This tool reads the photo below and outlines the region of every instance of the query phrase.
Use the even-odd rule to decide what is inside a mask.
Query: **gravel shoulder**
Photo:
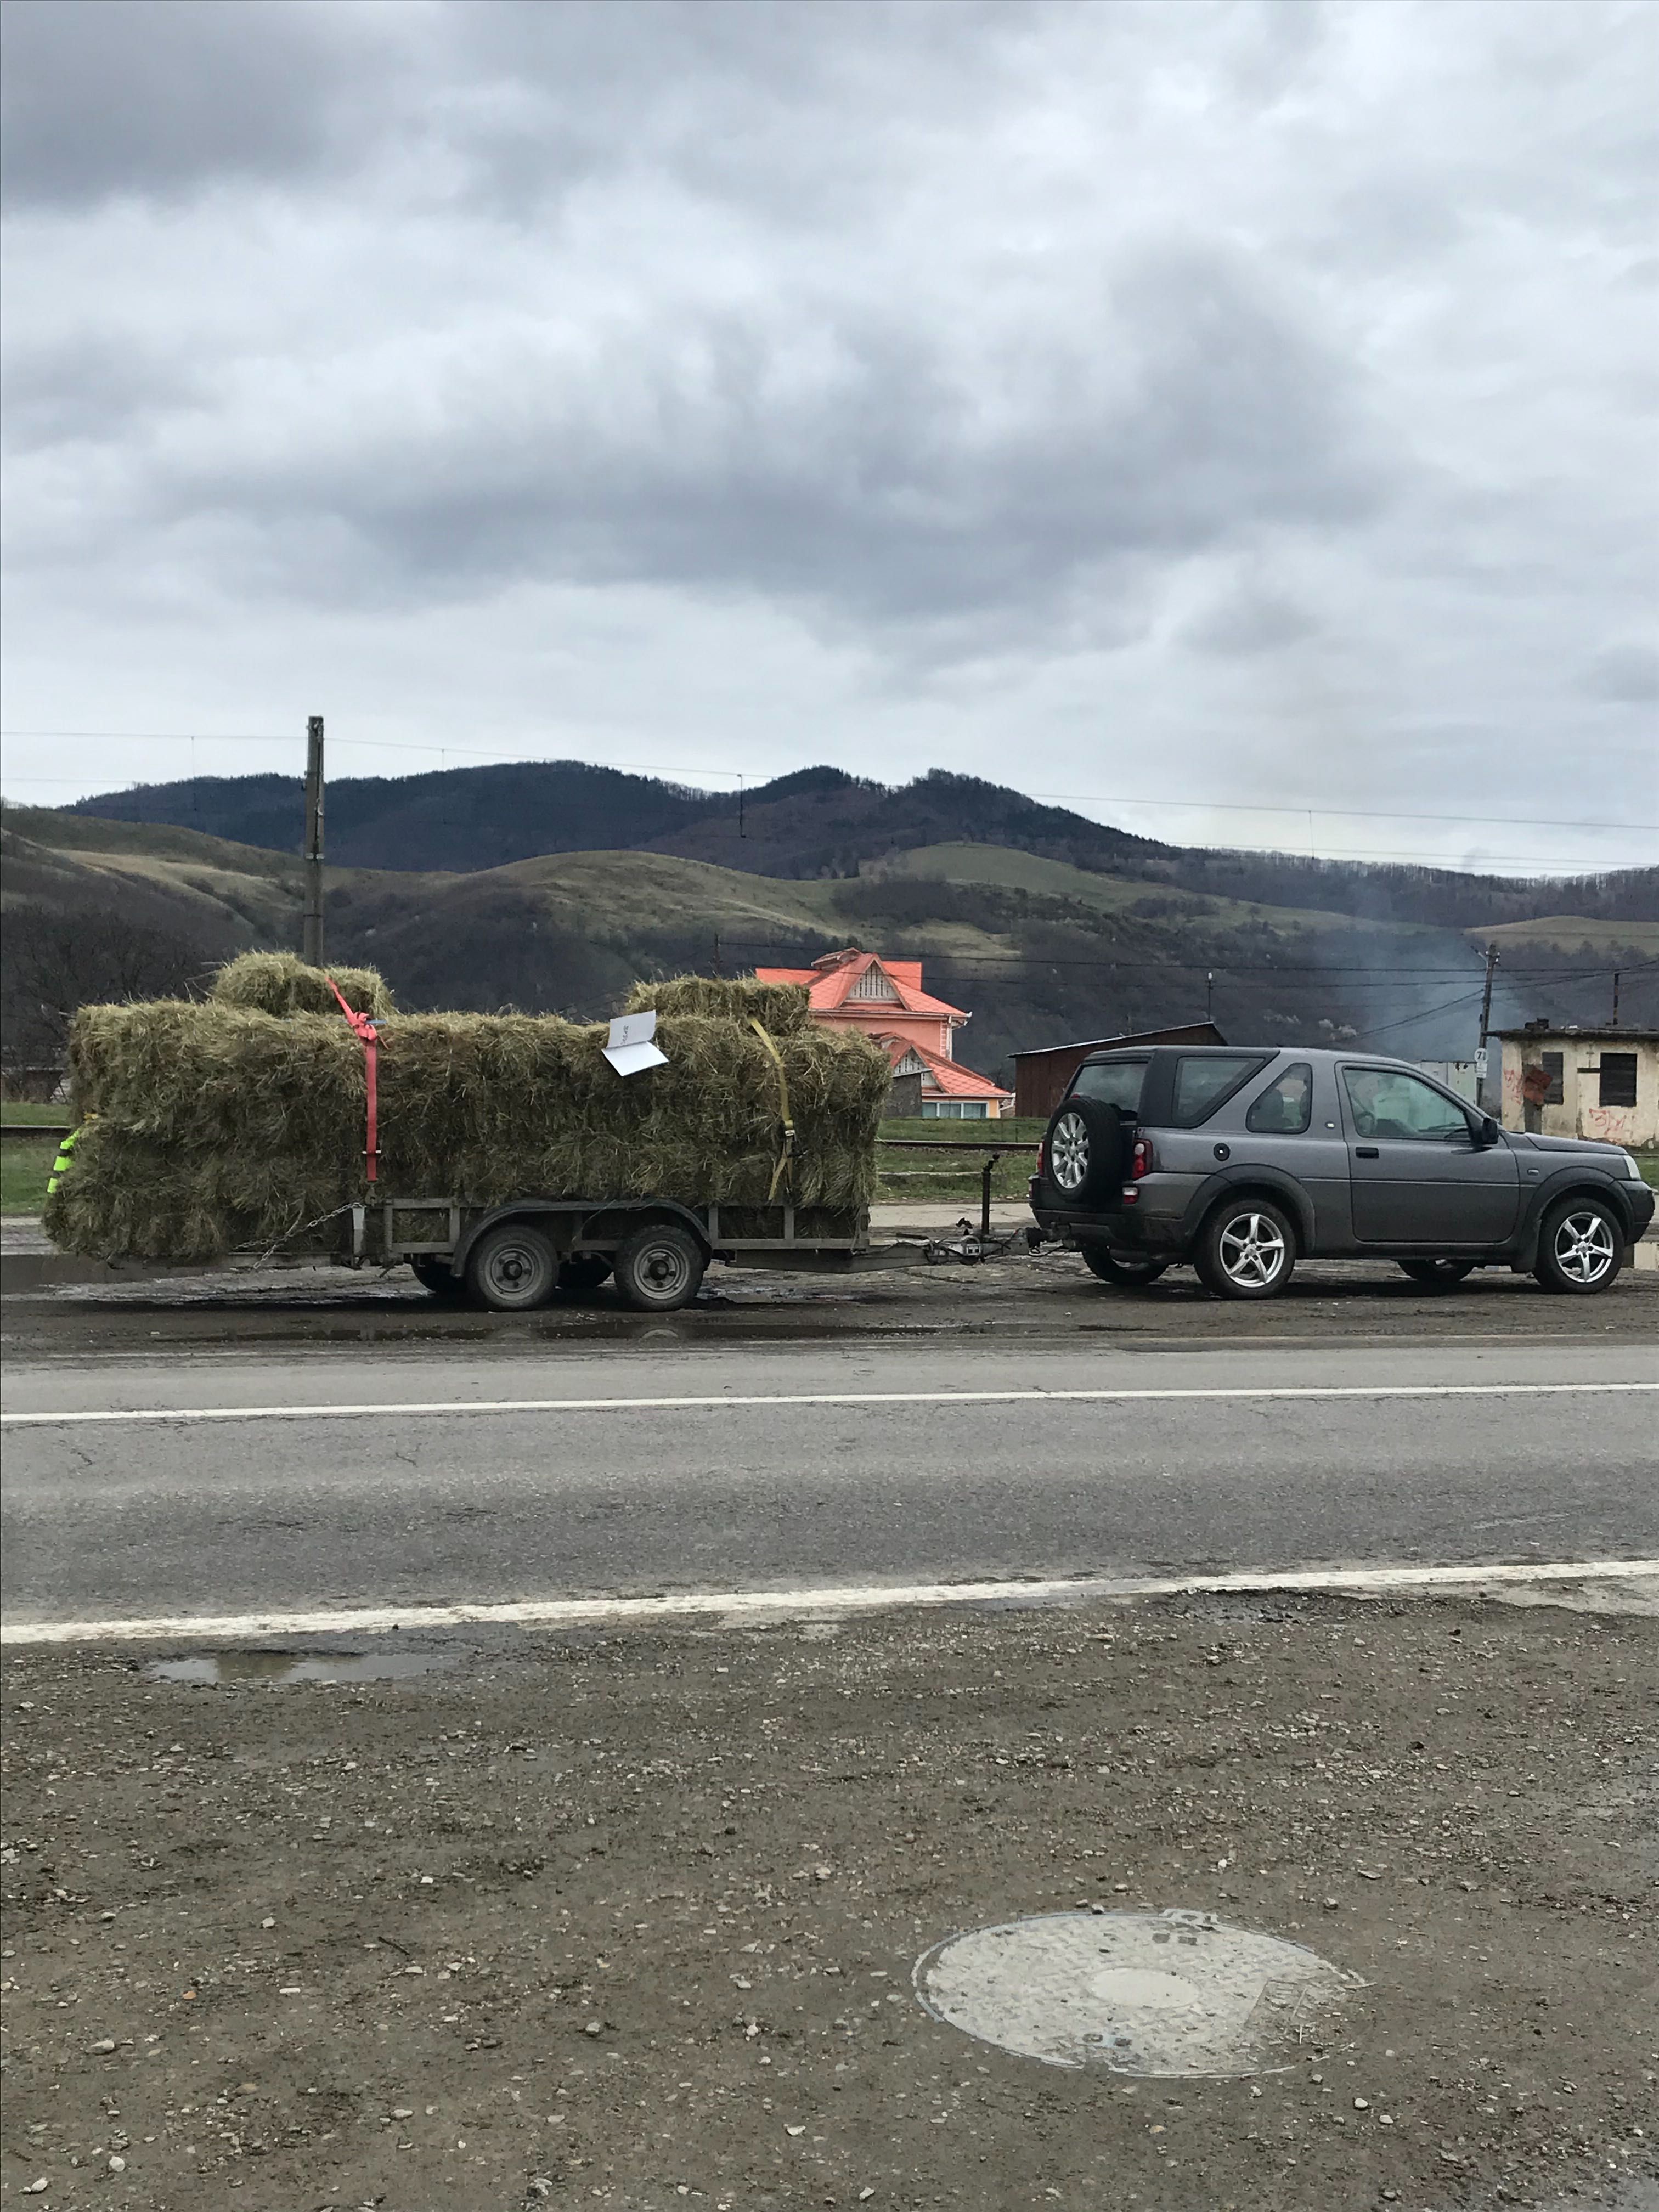
[[[1613,2181],[1632,2206],[1659,2173],[1659,1837],[1654,1823],[1659,1618],[1546,1606],[1312,1600],[983,1610],[429,1644],[437,1668],[395,1680],[276,1684],[282,1660],[244,1659],[228,1686],[152,1681],[138,1649],[19,1650],[5,1661],[6,2202],[178,2212],[220,2208],[603,2205],[619,2212],[824,2206],[1307,2208],[1528,2205]],[[929,2018],[909,1985],[917,1956],[952,1931],[1037,1913],[1181,1905],[1303,1942],[1364,1981],[1324,2036],[1255,2081],[1127,2080],[1021,2060]]]

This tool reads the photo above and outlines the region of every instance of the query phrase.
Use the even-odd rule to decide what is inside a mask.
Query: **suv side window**
[[[1342,1074],[1356,1133],[1359,1137],[1433,1140],[1468,1134],[1469,1124],[1466,1112],[1424,1080],[1399,1070],[1344,1067]]]
[[[1142,1060],[1086,1065],[1079,1070],[1069,1095],[1097,1101],[1131,1113],[1138,1111],[1147,1062]]]
[[[1180,1128],[1194,1127],[1204,1121],[1264,1063],[1264,1054],[1211,1054],[1179,1057],[1176,1063],[1170,1124]]]
[[[1310,1126],[1312,1097],[1312,1072],[1310,1065],[1303,1062],[1285,1069],[1252,1103],[1247,1117],[1247,1127],[1255,1133],[1304,1134]]]

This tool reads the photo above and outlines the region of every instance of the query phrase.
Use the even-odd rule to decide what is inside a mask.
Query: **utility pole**
[[[1613,981],[1613,997],[1611,1026],[1617,1028],[1620,1023],[1620,1002],[1621,975],[1620,971],[1614,971]]]
[[[1212,1000],[1213,971],[1207,971],[1206,977],[1206,1021],[1211,1020],[1212,1012]]]
[[[1487,1053],[1487,1045],[1495,969],[1498,963],[1498,952],[1496,942],[1489,942],[1486,955],[1486,966],[1477,1058],[1477,1099],[1483,1107],[1486,1102]]]
[[[321,966],[324,960],[324,718],[312,715],[307,721],[307,750],[305,794],[306,820],[304,854],[304,908],[301,956],[309,965]]]

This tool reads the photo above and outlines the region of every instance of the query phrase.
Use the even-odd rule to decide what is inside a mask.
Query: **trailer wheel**
[[[507,1222],[489,1231],[478,1239],[467,1261],[467,1285],[476,1303],[498,1311],[526,1311],[542,1306],[550,1299],[557,1281],[558,1261],[550,1242],[540,1231],[528,1225]]]
[[[446,1301],[458,1299],[465,1295],[466,1285],[461,1278],[457,1276],[447,1260],[435,1256],[421,1255],[410,1261],[411,1270],[419,1284],[439,1299]]]
[[[635,1232],[618,1250],[614,1264],[617,1289],[623,1303],[635,1310],[659,1312],[675,1310],[692,1302],[701,1284],[707,1262],[699,1243],[684,1228],[671,1223],[651,1224]]]

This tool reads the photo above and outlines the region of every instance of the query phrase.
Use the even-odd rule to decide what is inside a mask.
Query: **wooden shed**
[[[1146,1032],[1131,1033],[1017,1053],[1012,1056],[1015,1072],[1015,1115],[1048,1118],[1059,1103],[1075,1071],[1090,1054],[1101,1050],[1166,1045],[1224,1045],[1227,1041],[1212,1022],[1204,1021]]]

